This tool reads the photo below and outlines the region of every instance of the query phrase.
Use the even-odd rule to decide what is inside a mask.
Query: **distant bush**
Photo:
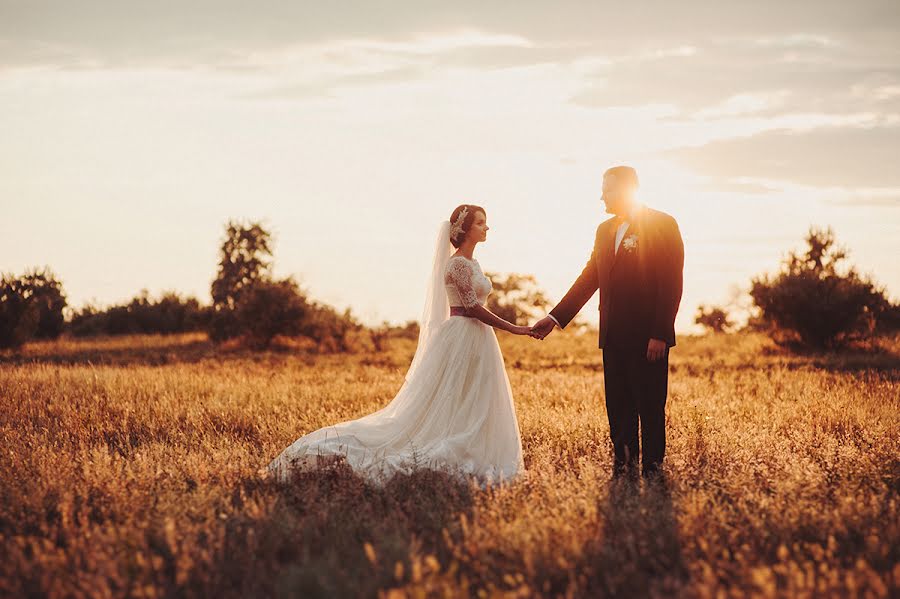
[[[544,314],[551,305],[543,290],[538,285],[536,279],[533,275],[529,275],[514,273],[502,274],[489,272],[485,275],[492,280],[493,289],[487,300],[487,308],[502,318],[517,325],[526,325],[531,321]]]
[[[750,294],[759,312],[757,325],[764,324],[778,341],[798,340],[804,344],[818,348],[836,347],[850,341],[870,336],[875,330],[879,319],[892,308],[884,290],[856,271],[854,267],[842,268],[847,256],[846,250],[836,247],[833,230],[811,228],[806,238],[807,248],[804,254],[790,253],[778,274],[772,277],[764,274],[753,279]]]
[[[319,351],[323,353],[345,352],[354,350],[353,337],[365,328],[352,314],[349,308],[341,313],[329,305],[313,301],[310,305],[311,309],[301,327],[301,335],[311,338],[318,344]]]
[[[900,331],[900,303],[896,304],[893,304],[887,308],[878,320],[876,327],[876,332],[887,333],[892,333]]]
[[[245,290],[235,308],[236,323],[240,334],[244,337],[250,347],[257,349],[267,348],[276,335],[296,336],[302,333],[302,326],[312,308],[301,293],[295,281],[291,278],[278,281],[263,279],[256,280]]]
[[[352,316],[349,310],[342,314],[330,306],[309,300],[291,277],[279,280],[272,279],[272,242],[270,232],[257,222],[242,224],[236,221],[228,221],[219,256],[218,273],[210,288],[213,304],[208,326],[210,338],[217,342],[241,336],[251,347],[258,349],[268,347],[276,336],[299,336],[311,338],[321,352],[339,352],[352,350],[351,333],[360,331],[363,327]]]
[[[31,339],[50,339],[58,337],[62,333],[64,326],[63,310],[67,303],[61,284],[48,267],[41,270],[33,269],[27,271],[20,277],[5,273],[0,280],[0,348],[17,348]]]
[[[734,326],[730,319],[727,312],[724,308],[717,306],[709,306],[701,304],[698,308],[695,318],[695,323],[705,327],[708,331],[721,333],[725,332]]]
[[[379,326],[370,328],[369,334],[374,350],[379,351],[383,351],[387,349],[387,341],[390,339],[401,339],[418,340],[420,326],[417,320],[411,320],[400,326],[395,326],[386,321]]]
[[[195,331],[204,329],[210,317],[210,307],[201,306],[197,299],[190,297],[183,298],[174,291],[165,292],[158,300],[151,299],[146,289],[127,303],[103,308],[88,304],[74,313],[67,327],[74,336],[83,337],[97,335],[156,334],[169,334]]]
[[[391,327],[391,336],[404,339],[417,340],[420,332],[420,326],[417,320],[411,320],[400,326]]]

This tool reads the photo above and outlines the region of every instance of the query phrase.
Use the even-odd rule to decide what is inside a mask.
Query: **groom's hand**
[[[552,332],[556,324],[548,315],[536,323],[531,329],[534,337],[542,340],[551,332]]]
[[[655,361],[660,359],[664,356],[666,348],[666,342],[658,339],[651,338],[648,343],[647,352],[647,359],[650,361]]]

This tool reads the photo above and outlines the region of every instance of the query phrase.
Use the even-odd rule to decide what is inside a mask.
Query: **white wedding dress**
[[[308,469],[317,465],[321,455],[342,458],[357,472],[380,487],[396,472],[410,472],[418,468],[439,469],[467,479],[472,476],[480,486],[509,480],[524,472],[521,438],[510,386],[500,348],[493,328],[475,318],[449,315],[451,305],[470,307],[485,302],[492,288],[491,282],[483,273],[478,262],[461,256],[450,257],[449,222],[444,222],[441,230],[417,350],[403,385],[395,397],[382,409],[359,418],[319,429],[298,438],[268,465],[268,469],[278,480],[287,481],[293,468]]]

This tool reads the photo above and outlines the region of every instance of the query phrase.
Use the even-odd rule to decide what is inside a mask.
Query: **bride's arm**
[[[518,335],[523,335],[530,334],[530,327],[516,325],[498,316],[479,303],[473,306],[466,307],[466,317],[475,318],[488,325]]]
[[[522,335],[531,333],[530,327],[521,327],[509,322],[490,311],[479,302],[473,284],[474,271],[470,262],[466,260],[458,259],[451,261],[447,267],[446,280],[454,285],[465,310],[465,315],[479,320],[490,326],[516,334]]]

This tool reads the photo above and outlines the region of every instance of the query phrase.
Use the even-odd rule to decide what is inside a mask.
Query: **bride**
[[[509,479],[524,472],[521,439],[508,377],[493,327],[519,335],[531,334],[529,327],[518,326],[495,315],[483,305],[493,286],[472,254],[477,244],[486,240],[488,227],[484,208],[466,204],[457,207],[440,229],[416,352],[399,392],[384,408],[362,417],[316,430],[298,438],[270,463],[266,470],[279,480],[288,481],[291,471],[310,469],[329,459],[343,459],[357,472],[380,487],[396,472],[408,472],[421,467],[444,470],[454,475],[473,476],[480,486]]]

